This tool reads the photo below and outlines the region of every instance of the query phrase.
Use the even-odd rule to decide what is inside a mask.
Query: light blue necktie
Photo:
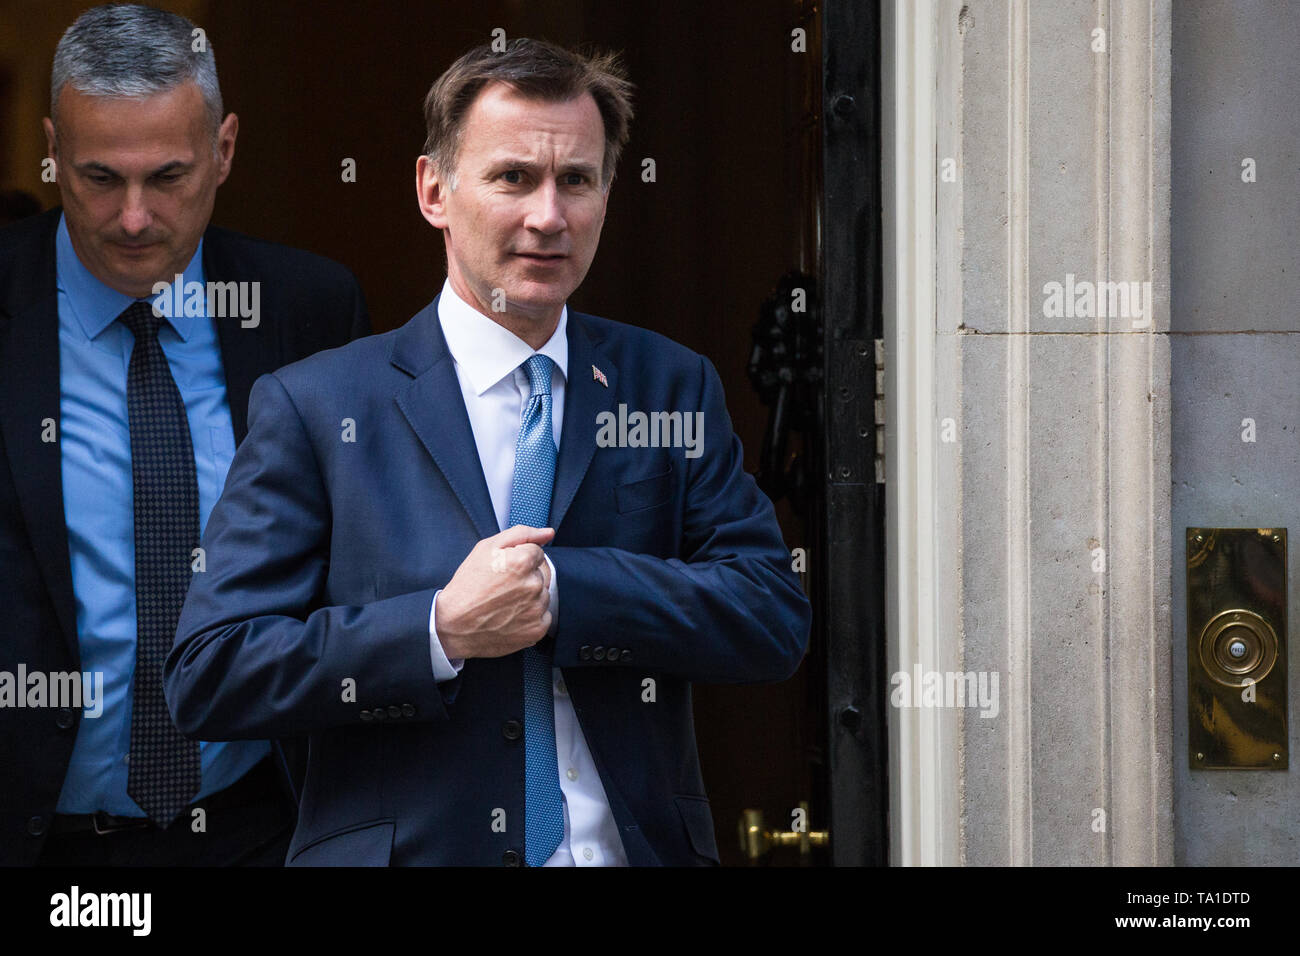
[[[526,861],[529,866],[542,866],[554,852],[563,836],[563,813],[557,761],[550,660],[531,646],[524,650],[525,743],[526,747],[526,816],[525,823]],[[509,517],[509,526],[522,525],[543,529],[548,523],[557,454],[553,436],[551,381],[552,360],[536,353],[522,365],[530,381],[530,395],[521,416]]]

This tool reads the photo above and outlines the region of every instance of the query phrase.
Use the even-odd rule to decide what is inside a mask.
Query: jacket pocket
[[[674,800],[695,853],[717,864],[719,860],[714,829],[714,825],[707,797],[675,795]]]
[[[621,515],[654,507],[670,499],[672,488],[672,467],[670,462],[668,468],[664,473],[615,487],[616,508]]]
[[[299,849],[289,860],[288,866],[328,866],[387,867],[390,861],[395,824],[393,817],[356,824],[321,836]]]

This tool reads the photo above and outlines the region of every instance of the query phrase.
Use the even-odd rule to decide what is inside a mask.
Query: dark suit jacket
[[[436,300],[403,327],[296,363],[256,382],[250,401],[250,429],[205,532],[207,571],[194,579],[164,673],[168,703],[181,730],[210,740],[310,734],[308,767],[290,865],[516,864],[524,849],[523,655],[467,661],[457,679],[437,685],[432,674],[428,629],[431,600],[478,541],[499,531],[454,368],[437,316]],[[559,601],[557,634],[545,643],[562,672],[632,864],[696,865],[718,861],[713,826],[697,756],[689,681],[775,681],[794,672],[806,646],[811,616],[769,501],[745,472],[716,371],[706,359],[655,333],[571,311],[568,319],[569,375],[550,519]],[[597,447],[597,414],[628,410],[704,412],[703,455],[686,459],[682,448]],[[355,442],[342,441],[342,420],[355,422]],[[343,693],[355,681],[355,702]]]
[[[60,445],[42,441],[42,419],[61,417],[55,239],[60,210],[56,209],[0,230],[0,588],[6,600],[0,624],[0,670],[73,671],[81,669],[62,494]],[[241,442],[247,431],[247,404],[251,386],[259,376],[292,361],[367,333],[370,326],[361,292],[351,273],[340,265],[303,251],[257,240],[211,226],[204,236],[204,270],[209,281],[261,281],[260,325],[246,329],[235,319],[217,321],[235,440]],[[34,864],[54,813],[82,715],[79,710],[0,709],[0,764],[6,779],[0,790],[0,865]]]

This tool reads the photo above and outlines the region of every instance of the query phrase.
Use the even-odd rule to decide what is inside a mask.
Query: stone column
[[[995,707],[890,708],[894,819],[909,822],[894,846],[894,861],[987,864],[1172,864],[1169,359],[1169,222],[1170,0],[975,0],[893,5],[886,66],[898,84],[900,24],[911,16],[913,43],[934,42],[933,171],[894,163],[887,203],[915,193],[920,176],[933,175],[933,297],[886,293],[887,355],[888,480],[893,546],[914,555],[918,529],[930,528],[932,557],[891,566],[891,671],[961,671],[998,688]],[[925,205],[911,202],[908,215],[887,217],[886,270],[917,258],[899,239],[903,227],[914,236]],[[894,412],[926,403],[914,386],[930,374],[926,453]],[[888,83],[894,133],[924,139],[924,116],[899,111]],[[916,377],[917,356],[933,364]],[[929,349],[908,342],[929,336]]]

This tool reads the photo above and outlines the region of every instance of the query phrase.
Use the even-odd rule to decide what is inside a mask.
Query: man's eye
[[[100,173],[92,173],[85,176],[92,183],[99,185],[106,185],[112,181],[112,177],[108,175]]]
[[[568,185],[576,186],[585,184],[587,180],[585,175],[577,173],[570,173],[565,176],[567,186]]]
[[[176,182],[180,180],[182,174],[176,173],[167,173],[165,174],[160,174],[154,177],[157,181],[167,184]]]
[[[507,183],[514,184],[520,184],[522,181],[522,172],[519,170],[508,170],[503,173],[502,177]]]

